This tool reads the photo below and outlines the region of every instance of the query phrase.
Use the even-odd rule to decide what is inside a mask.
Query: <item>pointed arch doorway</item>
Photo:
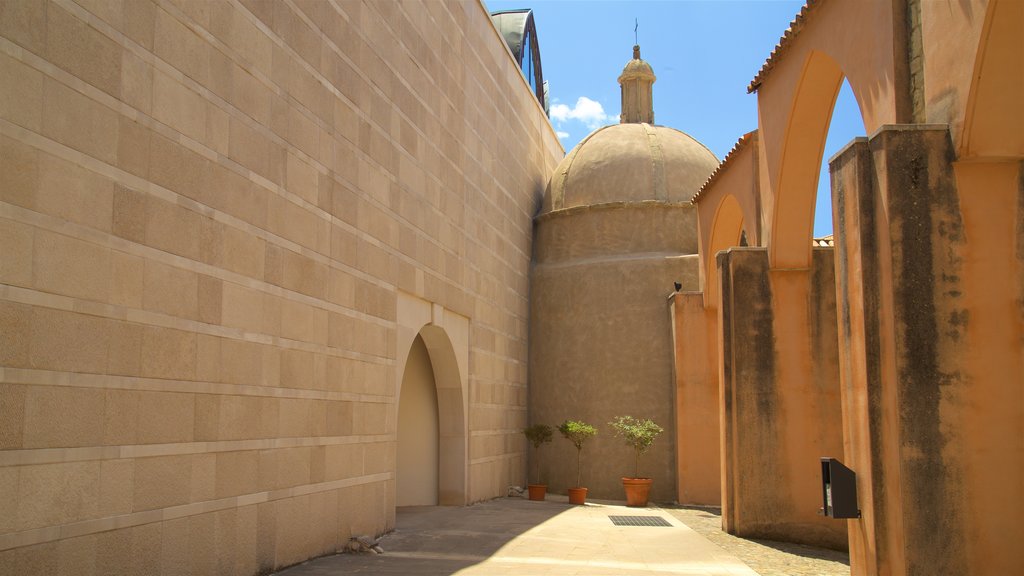
[[[399,329],[398,338],[397,405],[393,413],[397,424],[395,458],[395,507],[433,505],[464,505],[469,501],[467,412],[468,319],[414,297],[402,294],[399,300],[398,315]]]
[[[429,354],[421,336],[417,335],[410,350],[401,384],[398,413],[396,469],[396,506],[438,505],[439,431],[439,418],[436,385]]]

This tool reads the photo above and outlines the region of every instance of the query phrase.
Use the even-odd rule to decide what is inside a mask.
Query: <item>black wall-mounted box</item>
[[[821,471],[823,508],[821,512],[826,516],[839,519],[848,518],[857,518],[861,516],[857,501],[856,474],[835,458],[821,458]]]

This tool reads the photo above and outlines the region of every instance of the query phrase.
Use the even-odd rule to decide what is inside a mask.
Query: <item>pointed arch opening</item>
[[[819,170],[815,206],[813,216],[812,237],[816,239],[831,237],[834,232],[831,185],[829,162],[832,157],[856,138],[865,136],[861,114],[854,94],[848,80],[844,78],[834,104],[829,124]]]
[[[439,416],[436,383],[429,354],[421,336],[417,335],[410,350],[401,382],[398,413],[396,468],[396,506],[438,505],[439,435]]]
[[[732,247],[741,245],[747,238],[744,227],[744,217],[742,209],[737,199],[731,194],[724,197],[718,207],[714,218],[713,225],[709,240],[709,252],[711,256],[706,263],[705,278],[707,279],[704,289],[706,306],[717,308],[719,303],[720,289],[717,266],[715,259],[718,252]]]
[[[859,132],[863,135],[864,125],[862,111],[854,89],[841,90],[846,82],[843,72],[834,59],[822,52],[813,50],[807,58],[790,110],[782,152],[778,181],[775,187],[775,200],[771,216],[769,254],[771,267],[775,269],[805,269],[809,267],[813,237],[815,237],[816,203],[831,206],[827,170],[823,168],[828,158],[825,153],[829,142],[837,150]],[[842,123],[833,128],[833,114],[838,102],[842,105]],[[831,210],[828,217],[821,220],[831,227]],[[824,181],[825,188],[819,193],[819,181]],[[851,124],[850,118],[861,120]]]
[[[395,503],[397,507],[432,505],[464,505],[467,501],[467,446],[465,405],[461,373],[453,344],[444,328],[434,324],[424,325],[408,345],[398,393]]]

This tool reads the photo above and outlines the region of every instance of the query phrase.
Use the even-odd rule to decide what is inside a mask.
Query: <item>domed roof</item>
[[[654,76],[653,70],[649,63],[641,59],[631,59],[626,65],[620,77],[627,78],[634,76]]]
[[[656,80],[653,70],[649,63],[640,58],[640,47],[636,44],[633,48],[633,57],[625,66],[618,80],[620,84],[627,80],[637,78],[642,78],[648,80],[652,83]]]
[[[669,203],[688,202],[720,163],[713,153],[689,135],[675,129],[643,123],[624,123],[603,127],[593,132],[565,156],[554,171],[544,197],[542,213],[576,207],[618,202],[659,201]]]

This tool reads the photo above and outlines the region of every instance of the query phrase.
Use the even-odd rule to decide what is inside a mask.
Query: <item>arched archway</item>
[[[832,58],[820,51],[811,51],[805,62],[799,85],[793,98],[781,153],[779,176],[774,188],[774,204],[771,216],[768,248],[770,267],[777,269],[807,269],[810,261],[818,177],[833,109],[844,78],[842,70]]]
[[[462,379],[452,342],[444,328],[430,323],[423,327],[419,335],[422,339],[431,361],[436,389],[439,420],[438,425],[438,505],[464,505],[467,501],[467,439],[465,401],[462,384]]]
[[[401,383],[398,411],[398,419],[396,465],[396,506],[436,505],[438,501],[439,437],[439,421],[436,383],[428,351],[421,336],[417,335],[410,349]]]
[[[847,525],[814,516],[817,465],[821,455],[842,453],[844,437],[833,416],[842,410],[838,363],[838,338],[834,260],[831,249],[813,249],[812,238],[820,168],[834,109],[844,78],[842,67],[826,50],[805,49],[800,59],[790,52],[784,76],[777,76],[759,92],[758,179],[764,229],[758,248],[715,253],[714,294],[708,301],[718,304],[719,395],[722,456],[722,503],[724,528],[734,534],[842,547],[848,542]],[[715,225],[706,248],[715,252],[739,244],[741,230],[752,223],[741,208],[724,196],[716,209]]]
[[[705,284],[706,306],[717,307],[720,296],[720,285],[715,257],[718,252],[740,244],[744,231],[744,219],[741,206],[736,198],[730,194],[723,198],[716,211],[709,239],[709,247],[705,273],[706,280]]]
[[[1018,158],[1024,154],[1024,106],[1020,106],[1020,95],[1024,88],[1024,37],[1021,33],[1024,22],[1024,3],[1004,0],[993,0],[988,7],[976,58],[972,85],[968,96],[960,154],[960,159],[981,157]]]
[[[392,416],[397,425],[396,437],[395,506],[421,504],[464,505],[469,501],[468,426],[468,319],[436,305],[407,294],[399,294],[398,317],[395,406]],[[417,466],[416,459],[402,460],[408,440],[403,429],[404,424],[427,435],[431,443],[436,436],[436,457],[432,451],[434,446],[418,438],[409,446],[410,450],[426,450],[426,454],[418,454],[419,459],[433,458],[423,472],[411,472],[406,466]],[[406,492],[405,479],[419,476],[431,480],[417,491]],[[432,402],[435,417],[426,417]],[[433,384],[432,397],[425,382]]]
[[[865,137],[861,113],[848,79],[844,79],[833,107],[820,166],[817,187],[817,196],[813,219],[812,235],[815,239],[828,237],[834,234],[831,179],[829,163],[830,159],[856,139]],[[814,245],[828,246],[829,242]]]

